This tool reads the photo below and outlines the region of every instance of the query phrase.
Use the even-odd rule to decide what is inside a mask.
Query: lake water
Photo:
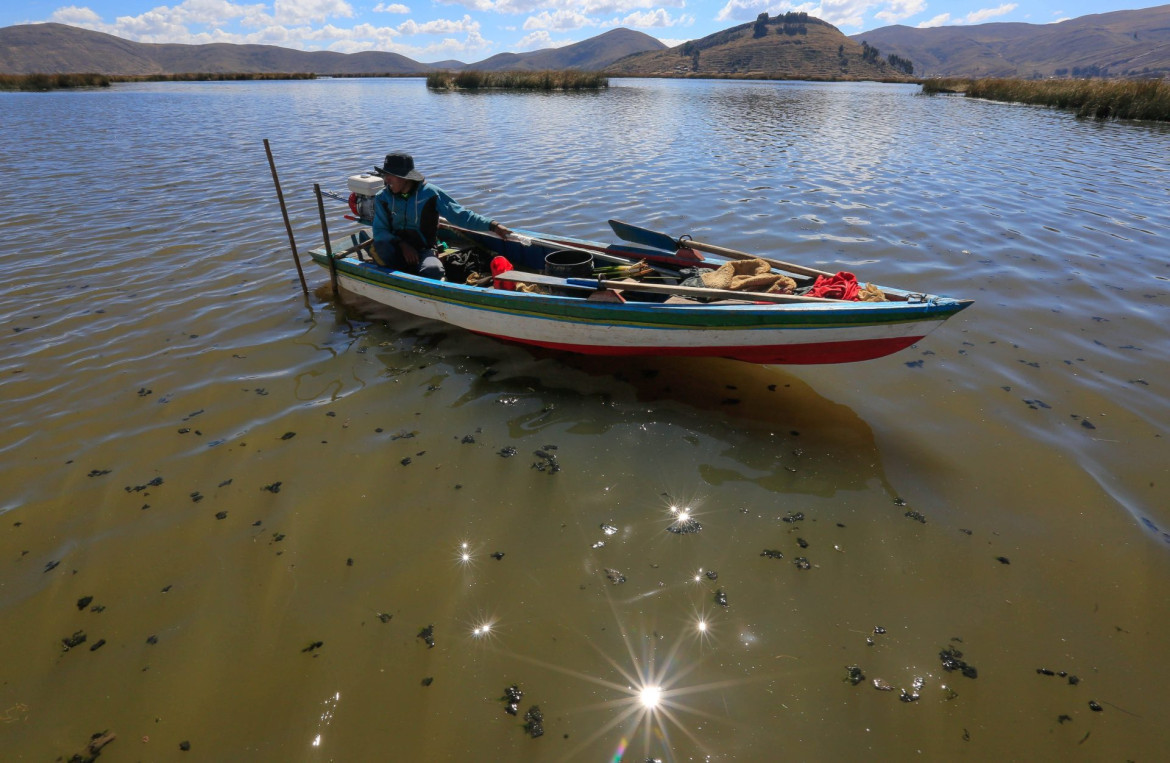
[[[419,80],[123,84],[106,91],[0,95],[0,455],[0,747],[6,760],[66,759],[98,732],[113,732],[109,760],[531,760],[1136,759],[1161,757],[1169,744],[1170,520],[1166,327],[1170,317],[1170,125],[1089,122],[1052,110],[919,95],[917,86],[629,80],[590,94],[433,94]],[[886,284],[977,300],[913,349],[865,364],[775,370],[722,361],[584,359],[516,347],[356,300],[332,301],[326,273],[306,262],[312,294],[302,296],[261,142],[270,138],[300,248],[320,242],[312,183],[336,190],[391,150],[412,151],[422,172],[468,206],[513,226],[607,240],[609,217]],[[673,534],[671,507],[691,511],[703,530]],[[526,734],[524,716],[538,705],[544,736]],[[331,233],[344,232],[343,206],[329,202]],[[522,693],[512,716],[503,697],[514,683]],[[641,703],[646,687],[662,691],[653,712]]]

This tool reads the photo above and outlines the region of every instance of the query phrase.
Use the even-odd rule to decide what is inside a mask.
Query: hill
[[[920,29],[897,25],[872,30],[852,37],[909,60],[914,64],[916,74],[926,76],[1039,78],[1053,76],[1170,76],[1170,4],[1150,8],[1084,16],[1054,24],[998,23],[964,26],[949,26]]]
[[[438,69],[462,69],[465,65],[455,60],[427,65],[395,53],[374,51],[346,54],[324,51],[309,52],[267,45],[242,45],[222,43],[197,45],[136,43],[112,35],[54,23],[0,27],[0,73],[11,74],[91,72],[108,75],[131,75],[205,73],[313,73],[324,75],[383,74],[423,74]],[[521,54],[502,54],[470,67],[488,70],[598,69],[633,52],[666,47],[660,41],[642,33],[626,29],[616,29],[573,45]]]
[[[309,52],[266,45],[239,45],[220,43],[199,45],[138,43],[102,33],[55,23],[10,26],[0,29],[0,72],[11,74],[88,72],[113,75],[200,73],[289,73],[352,74],[365,73],[422,74],[432,68],[395,53],[371,51],[350,55],[325,51]]]
[[[383,74],[401,75],[422,74],[438,69],[461,69],[467,65],[455,60],[431,64],[417,62],[399,54],[376,50],[347,54],[323,50],[309,51],[256,44],[164,44],[136,42],[107,34],[56,23],[29,23],[0,29],[0,74],[47,74],[90,73],[112,75],[186,74],[191,73],[228,74],[280,74],[314,73],[324,75]],[[616,29],[569,46],[518,54],[504,53],[468,67],[482,70],[599,69],[636,51],[666,48],[665,44],[646,34],[628,29]]]
[[[911,79],[905,71],[881,56],[879,51],[850,39],[832,25],[803,13],[789,13],[770,18],[765,12],[755,20],[666,50],[635,54],[620,60],[605,69],[607,73],[623,76],[726,77],[819,80],[874,80],[903,81]]]
[[[518,70],[528,71],[574,69],[589,71],[601,70],[618,60],[632,54],[665,49],[667,46],[657,39],[646,34],[629,29],[619,28],[571,45],[519,54],[511,53],[498,54],[482,61],[467,65],[468,69],[487,71]]]
[[[0,28],[0,73],[12,74],[89,72],[110,75],[128,75],[198,73],[289,73],[350,74],[366,73],[423,74],[432,68],[395,53],[374,51],[348,54],[321,51],[309,52],[266,45],[240,45],[221,43],[199,45],[138,43],[107,34],[56,23],[43,23]]]

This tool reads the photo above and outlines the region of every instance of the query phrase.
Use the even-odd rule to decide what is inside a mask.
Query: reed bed
[[[315,79],[317,75],[310,73],[196,73],[129,75],[108,75],[92,73],[64,73],[60,74],[30,74],[14,75],[0,74],[0,90],[45,92],[52,90],[88,87],[109,87],[112,83],[121,82],[211,81],[263,80]]]
[[[600,73],[574,70],[512,71],[491,71],[464,70],[458,72],[440,71],[427,74],[427,88],[439,90],[465,90],[498,89],[527,90],[594,90],[608,87],[608,77]]]
[[[1078,116],[1099,119],[1128,119],[1170,121],[1170,84],[1164,80],[1143,80],[1123,79],[1113,80],[1091,79],[1087,80],[1065,79],[1035,80],[1005,79],[943,79],[924,80],[923,93],[960,92],[967,96],[999,101],[1042,105],[1075,111]]]
[[[82,73],[80,74],[28,74],[20,75],[0,74],[0,90],[42,92],[60,89],[87,87],[109,87],[111,83],[111,78],[105,75],[93,73]]]

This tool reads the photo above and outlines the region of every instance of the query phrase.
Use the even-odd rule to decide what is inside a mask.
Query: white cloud
[[[48,20],[54,22],[62,23],[90,29],[100,29],[106,26],[102,21],[100,16],[88,7],[67,6],[58,9],[51,14]]]
[[[892,0],[885,9],[874,14],[875,18],[882,20],[888,23],[893,24],[922,12],[927,8],[925,0]]]
[[[729,0],[716,16],[716,20],[742,23],[755,20],[760,13],[766,12],[773,16],[788,12],[804,12],[838,27],[860,27],[864,21],[864,16],[872,7],[891,4],[891,0],[822,0],[818,3],[811,2],[793,3],[786,0]],[[892,3],[911,2],[915,0],[892,0]]]
[[[1014,3],[1007,3],[994,8],[990,8],[974,11],[961,18],[953,19],[949,13],[941,14],[917,24],[917,28],[928,28],[949,25],[969,25],[983,23],[990,19],[1005,15],[1015,10],[1018,6]]]
[[[544,12],[526,19],[522,28],[526,30],[536,30],[567,31],[589,26],[596,26],[597,22],[583,14],[570,10],[559,10],[554,13]]]
[[[566,39],[558,40],[553,40],[547,30],[539,30],[523,37],[516,45],[511,47],[511,52],[524,52],[528,51],[562,47],[573,43],[575,41]]]
[[[1017,8],[1017,4],[1013,3],[1007,3],[994,8],[983,9],[970,13],[964,18],[962,23],[969,24],[977,24],[982,23],[990,19],[1005,15],[1012,12]]]
[[[278,23],[285,24],[291,24],[311,22],[323,22],[332,17],[351,18],[354,14],[352,7],[343,0],[274,0],[274,16]],[[191,2],[222,2],[222,0],[186,0],[185,4]]]
[[[753,19],[766,10],[768,5],[767,0],[729,0],[725,6],[716,14],[715,21],[730,21],[741,22]]]
[[[389,5],[380,2],[373,8],[373,12],[380,12],[396,14],[408,14],[411,12],[410,8],[402,4],[393,4]]]
[[[931,28],[945,25],[949,22],[951,17],[949,13],[944,13],[917,24],[917,28]]]
[[[457,5],[476,11],[506,14],[530,14],[538,12],[560,11],[573,12],[589,15],[625,14],[633,11],[650,9],[659,6],[683,8],[686,4],[686,0],[437,0],[443,4]]]
[[[665,9],[660,8],[646,13],[637,12],[629,15],[617,22],[616,26],[646,29],[647,28],[661,28],[677,26],[688,26],[694,22],[693,16],[684,14],[676,18],[672,17]]]
[[[411,19],[399,24],[397,28],[403,35],[432,34],[458,34],[474,32],[478,33],[480,29],[480,22],[473,21],[469,15],[465,15],[461,20],[455,20],[437,19],[420,24]]]

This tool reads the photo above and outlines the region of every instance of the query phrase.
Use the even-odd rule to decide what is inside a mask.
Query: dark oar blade
[[[671,252],[675,251],[678,247],[678,241],[667,234],[650,230],[611,219],[609,224],[616,234],[623,240]]]

